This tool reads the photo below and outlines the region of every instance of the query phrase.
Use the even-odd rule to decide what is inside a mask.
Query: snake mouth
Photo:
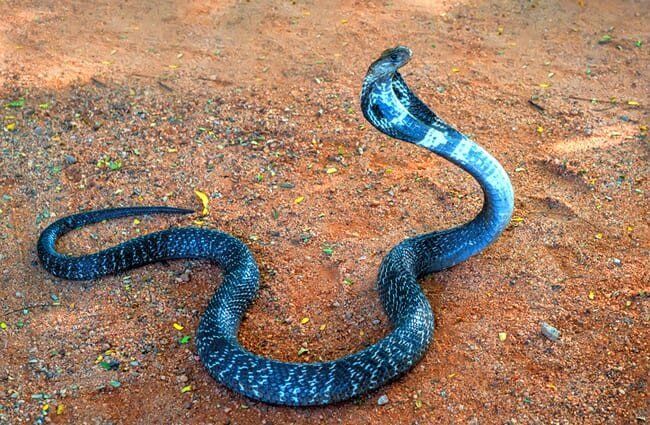
[[[382,52],[379,58],[372,63],[369,68],[366,77],[367,79],[376,80],[383,77],[392,77],[397,71],[400,68],[410,61],[412,54],[411,49],[405,46],[398,46],[396,47],[387,49]]]

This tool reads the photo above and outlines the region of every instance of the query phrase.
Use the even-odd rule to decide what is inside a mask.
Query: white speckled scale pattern
[[[410,369],[424,354],[433,336],[434,315],[426,297],[417,283],[417,277],[452,266],[481,251],[498,237],[509,221],[513,206],[513,192],[508,176],[498,162],[479,146],[441,120],[413,94],[396,70],[404,61],[391,68],[392,50],[386,52],[371,66],[362,88],[361,103],[364,116],[378,129],[389,136],[415,144],[440,155],[466,170],[478,180],[485,194],[484,208],[472,221],[452,229],[421,235],[404,240],[390,251],[381,263],[377,283],[378,294],[393,328],[386,337],[363,350],[332,361],[313,363],[290,363],[277,361],[250,353],[239,344],[237,334],[242,316],[255,298],[259,284],[258,268],[248,248],[239,240],[225,233],[199,228],[174,228],[142,236],[94,254],[72,257],[55,252],[55,242],[59,236],[76,228],[108,219],[143,214],[185,214],[193,211],[167,207],[143,207],[119,208],[86,212],[63,218],[50,225],[42,233],[36,247],[43,267],[54,275],[70,280],[89,280],[124,271],[149,263],[169,259],[192,258],[213,260],[223,271],[223,279],[202,316],[195,340],[199,356],[210,374],[220,383],[250,398],[274,404],[301,406],[326,404],[348,399],[375,389]]]

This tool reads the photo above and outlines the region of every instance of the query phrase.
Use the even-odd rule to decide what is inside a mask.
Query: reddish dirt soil
[[[648,221],[649,11],[646,1],[392,1],[146,2],[6,0],[0,3],[0,92],[2,123],[0,145],[0,254],[2,281],[0,288],[0,423],[350,423],[512,423],[645,423],[648,419]],[[185,261],[153,265],[88,284],[62,281],[47,274],[38,264],[34,246],[39,233],[52,220],[79,210],[125,205],[199,206],[194,188],[210,194],[210,213],[203,224],[232,233],[249,244],[263,273],[263,286],[241,329],[242,344],[257,353],[292,362],[332,359],[372,344],[389,330],[373,286],[382,255],[407,236],[460,223],[476,214],[481,202],[479,187],[462,171],[416,147],[388,139],[366,124],[359,110],[358,95],[367,66],[385,47],[408,44],[416,56],[403,72],[413,89],[440,115],[485,146],[504,164],[516,189],[515,220],[499,240],[479,256],[421,281],[437,316],[436,338],[422,361],[402,378],[356,400],[322,408],[292,409],[252,402],[212,381],[196,357],[193,338],[181,345],[182,336],[192,336],[201,314],[219,281],[217,268],[205,263]],[[58,249],[74,253],[91,252],[155,229],[190,224],[193,219],[144,217],[94,226],[63,238]],[[554,343],[539,334],[542,320],[560,329],[561,339]],[[390,403],[379,407],[377,398],[386,394]],[[107,362],[119,362],[115,370],[104,370]]]

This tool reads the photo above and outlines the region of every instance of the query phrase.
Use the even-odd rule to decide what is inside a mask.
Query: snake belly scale
[[[195,227],[174,228],[145,235],[96,253],[74,257],[58,253],[54,246],[59,236],[82,226],[114,218],[147,214],[186,214],[194,211],[168,207],[128,207],[84,212],[59,219],[43,230],[37,244],[38,256],[44,268],[55,276],[72,280],[92,280],[108,274],[118,273],[149,263],[172,259],[208,259],[223,270],[223,279],[201,317],[195,340],[198,353],[209,374],[222,384],[247,397],[273,404],[298,406],[321,405],[349,399],[379,387],[405,372],[421,359],[433,337],[434,317],[430,304],[417,282],[420,277],[452,266],[481,251],[496,239],[509,222],[513,209],[513,191],[509,178],[499,163],[483,149],[440,119],[409,88],[397,70],[411,59],[411,49],[399,46],[383,53],[370,67],[363,82],[360,105],[365,118],[377,129],[391,137],[417,145],[445,158],[470,173],[479,182],[484,194],[483,207],[476,217],[463,225],[406,239],[391,249],[380,265],[377,282],[378,295],[392,326],[391,332],[381,340],[362,350],[331,361],[310,363],[282,362],[256,355],[243,348],[238,341],[238,330],[244,313],[255,298],[259,285],[259,271],[251,252],[241,241],[223,232]]]

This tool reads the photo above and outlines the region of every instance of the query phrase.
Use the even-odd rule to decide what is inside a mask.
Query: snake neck
[[[410,240],[425,257],[418,275],[426,274],[453,266],[481,251],[495,240],[508,225],[514,206],[514,197],[513,190],[509,177],[499,162],[484,149],[441,119],[414,95],[398,73],[391,77],[380,79],[367,84],[362,92],[362,108],[367,119],[381,131],[388,135],[424,148],[450,161],[470,174],[480,184],[484,197],[483,206],[479,214],[470,221],[462,225],[451,229],[420,235]]]

